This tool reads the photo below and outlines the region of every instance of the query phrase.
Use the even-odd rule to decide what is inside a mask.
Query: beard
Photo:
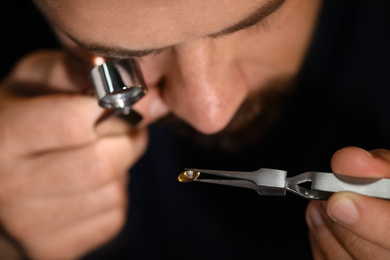
[[[205,149],[214,149],[221,150],[228,153],[238,153],[245,149],[257,146],[276,123],[280,117],[284,108],[288,102],[295,85],[295,76],[285,76],[270,80],[266,85],[261,87],[258,91],[249,94],[237,111],[227,126],[221,131],[217,133],[208,135],[202,134],[198,132],[188,124],[173,114],[168,115],[159,121],[158,124],[171,129],[187,139],[193,145]]]

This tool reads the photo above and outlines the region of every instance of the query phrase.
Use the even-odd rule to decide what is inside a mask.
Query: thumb
[[[386,200],[365,196],[349,192],[341,192],[334,194],[329,200],[326,209],[328,216],[336,222],[343,226],[354,233],[358,236],[366,240],[385,248],[390,248],[390,236],[388,235],[390,230],[390,222],[388,221],[390,218],[390,202]]]
[[[327,203],[326,210],[330,218],[348,229],[357,235],[376,244],[386,248],[390,248],[390,237],[388,236],[390,228],[390,201],[361,195],[349,192],[339,192],[330,197]],[[390,151],[383,149],[379,149],[368,152],[368,151],[355,147],[347,147],[336,152],[333,157],[331,163],[333,172],[346,175],[350,175],[360,177],[371,177],[390,178]]]
[[[340,150],[335,153],[332,158],[331,162],[331,166],[334,173],[359,177],[367,177],[386,178],[390,178],[390,151],[383,149],[379,149],[368,151],[355,147],[348,147]]]

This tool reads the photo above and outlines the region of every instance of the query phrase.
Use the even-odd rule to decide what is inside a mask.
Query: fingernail
[[[371,151],[364,150],[369,157],[376,157],[375,153],[369,152]]]
[[[359,218],[359,212],[356,206],[353,201],[349,198],[347,197],[343,197],[332,204],[330,211],[330,217],[337,222],[339,222],[346,225],[351,225],[356,224]]]
[[[309,214],[310,222],[316,227],[321,227],[324,223],[324,216],[322,210],[318,207],[312,206],[310,209]]]

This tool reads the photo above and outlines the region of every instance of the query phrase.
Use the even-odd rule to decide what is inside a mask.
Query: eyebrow
[[[68,37],[81,47],[96,54],[108,57],[118,58],[141,57],[152,54],[159,54],[165,50],[170,49],[174,45],[166,46],[161,48],[157,48],[140,50],[134,50],[118,47],[112,47],[91,43],[86,43],[82,42],[67,34]],[[267,17],[278,10],[285,2],[287,0],[270,0],[265,4],[257,9],[251,14],[247,17],[237,23],[233,25],[223,29],[215,33],[210,34],[204,37],[218,37],[230,34],[243,29],[250,27],[261,22]]]
[[[224,29],[216,33],[211,34],[208,36],[213,37],[217,37],[233,33],[234,32],[250,27],[262,21],[267,17],[278,10],[283,4],[284,4],[285,0],[272,0],[268,2],[263,6],[259,8],[250,15],[234,25]]]

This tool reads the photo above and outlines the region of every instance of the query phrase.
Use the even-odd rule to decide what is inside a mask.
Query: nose
[[[174,47],[168,56],[166,64],[162,89],[161,94],[163,99],[173,113],[180,118],[188,123],[198,131],[205,134],[212,134],[221,130],[228,124],[247,95],[248,87],[244,75],[240,70],[239,64],[235,59],[235,54],[233,49],[228,46],[223,45],[223,41],[218,41],[218,39],[210,39],[206,38],[180,44]]]

